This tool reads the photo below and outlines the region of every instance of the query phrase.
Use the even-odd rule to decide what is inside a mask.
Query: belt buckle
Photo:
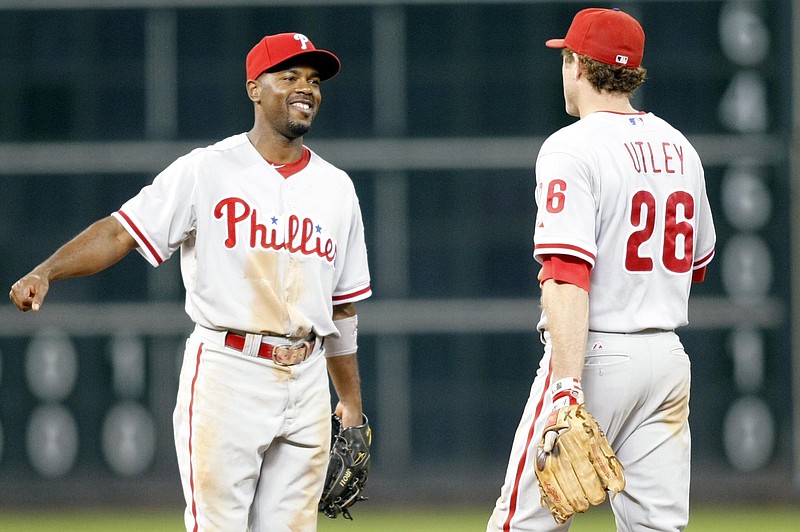
[[[273,362],[277,365],[286,367],[296,365],[307,359],[311,350],[311,344],[307,339],[296,343],[286,343],[273,346],[272,355]],[[286,350],[284,355],[279,354],[279,350]]]

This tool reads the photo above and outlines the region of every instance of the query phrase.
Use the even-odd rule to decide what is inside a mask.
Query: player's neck
[[[298,137],[294,139],[290,139],[283,137],[277,137],[266,135],[257,128],[254,128],[246,134],[251,143],[264,159],[273,164],[282,164],[295,162],[301,158],[303,154],[303,137]]]
[[[601,111],[627,114],[628,113],[635,113],[639,112],[631,105],[629,95],[621,95],[606,93],[608,92],[598,93],[593,91],[591,94],[586,94],[579,104],[579,117],[583,118],[593,113]]]

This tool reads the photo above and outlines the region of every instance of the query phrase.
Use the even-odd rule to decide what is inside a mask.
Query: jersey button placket
[[[295,187],[293,183],[287,180],[283,184],[283,200],[287,218],[295,213],[296,203],[294,195],[291,191],[293,191]],[[288,306],[292,304],[293,298],[287,293],[284,298],[284,302]],[[290,267],[294,264],[295,258],[290,254],[287,261]],[[292,269],[290,268],[283,273],[287,274]],[[287,205],[289,209],[286,209]]]
[[[285,201],[290,209],[295,209],[297,205],[294,195],[292,192],[294,189],[294,185],[288,182],[283,184],[285,189],[284,195]]]

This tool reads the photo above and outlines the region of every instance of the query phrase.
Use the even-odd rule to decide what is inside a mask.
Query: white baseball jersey
[[[589,328],[596,331],[633,332],[651,328],[671,330],[688,323],[688,299],[693,271],[707,265],[713,257],[716,237],[705,186],[704,172],[698,154],[685,137],[666,122],[650,113],[623,114],[608,112],[596,112],[554,133],[543,144],[536,165],[536,199],[538,208],[534,238],[534,257],[541,262],[543,255],[564,254],[579,257],[592,265]],[[544,315],[539,329],[547,328]]]
[[[286,179],[260,155],[243,132],[179,158],[114,214],[139,244],[138,251],[155,267],[180,248],[182,276],[186,290],[186,311],[195,323],[214,330],[225,329],[260,334],[305,336],[314,330],[320,337],[338,333],[332,321],[332,305],[358,301],[372,295],[359,201],[349,176],[312,152],[307,167]]]

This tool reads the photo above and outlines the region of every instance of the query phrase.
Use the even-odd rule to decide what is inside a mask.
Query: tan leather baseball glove
[[[591,505],[600,505],[605,499],[607,490],[617,494],[625,488],[623,468],[596,421],[581,403],[567,406],[553,411],[544,431],[542,442],[538,450],[536,472],[540,488],[542,504],[547,506],[558,524],[564,524],[573,514],[585,512]],[[558,434],[553,445],[551,436],[547,434],[554,431]]]

